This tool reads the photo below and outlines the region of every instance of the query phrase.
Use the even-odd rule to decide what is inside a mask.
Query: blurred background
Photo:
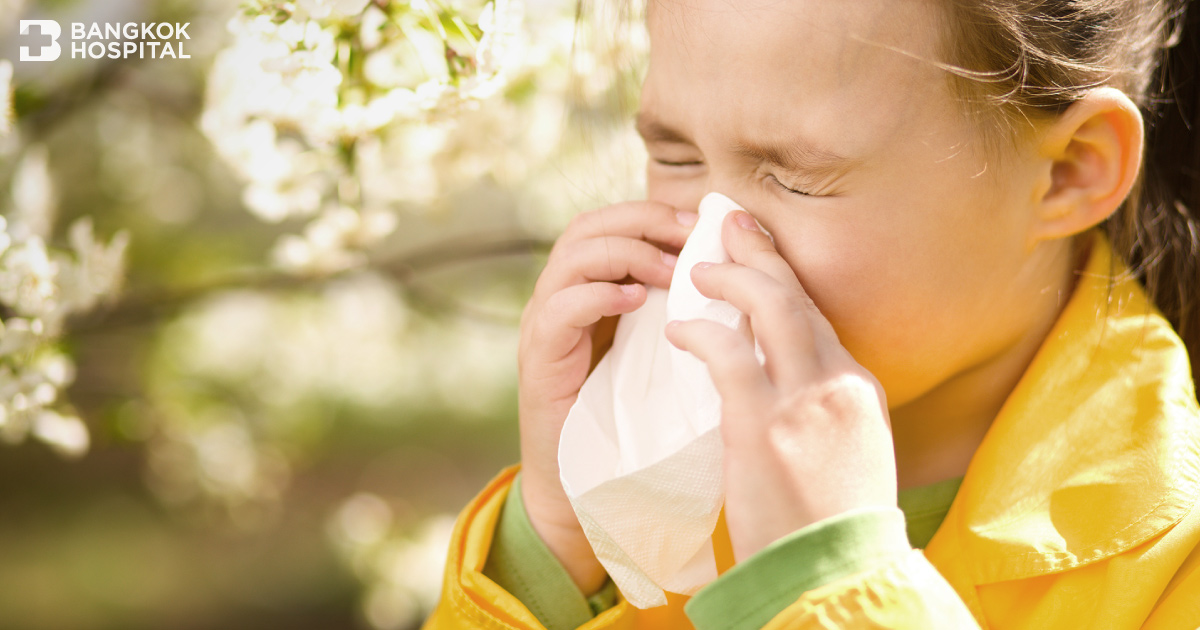
[[[516,405],[517,321],[552,242],[575,213],[644,194],[644,152],[631,128],[647,45],[637,9],[569,0],[0,0],[0,627],[11,630],[317,628],[417,628],[439,595],[448,536],[457,512],[502,468],[518,461]],[[70,23],[188,23],[169,56],[70,58]],[[54,20],[63,26],[62,57],[50,62],[20,61],[20,47],[41,44],[20,33],[19,20]]]

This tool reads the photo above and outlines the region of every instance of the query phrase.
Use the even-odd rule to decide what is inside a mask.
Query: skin
[[[637,123],[648,149],[648,199],[582,213],[558,241],[522,317],[520,403],[524,498],[534,527],[586,594],[599,589],[605,578],[558,482],[556,451],[562,424],[584,378],[611,339],[614,316],[635,310],[646,297],[643,286],[621,291],[620,281],[667,286],[673,262],[705,193],[722,191],[748,210],[727,216],[722,238],[734,262],[691,270],[698,290],[745,311],[768,360],[763,367],[754,360],[752,342],[744,335],[708,321],[671,323],[664,332],[672,343],[706,361],[723,399],[722,435],[726,443],[726,520],[739,562],[790,531],[855,508],[896,506],[897,490],[962,475],[981,440],[1065,304],[1091,243],[1085,232],[1115,211],[1135,183],[1141,163],[1143,129],[1140,114],[1128,97],[1112,87],[1095,88],[1056,119],[1038,123],[999,159],[985,154],[978,129],[960,114],[942,71],[913,57],[937,58],[936,3],[913,0],[722,2],[714,0],[663,0],[650,5],[651,58]],[[853,164],[840,174],[804,173],[734,149],[737,144],[812,146],[847,157]]]

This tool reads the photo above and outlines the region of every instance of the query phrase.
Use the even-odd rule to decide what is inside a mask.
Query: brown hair
[[[946,0],[944,56],[950,63],[948,78],[966,113],[985,130],[981,139],[990,156],[1003,155],[997,148],[1001,142],[1015,143],[1032,125],[1022,128],[1019,123],[1054,118],[1093,87],[1107,85],[1121,89],[1140,108],[1147,131],[1143,167],[1131,192],[1120,207],[1101,224],[1117,252],[1188,347],[1195,382],[1200,382],[1200,139],[1200,11],[1199,0],[1187,11],[1188,0]]]

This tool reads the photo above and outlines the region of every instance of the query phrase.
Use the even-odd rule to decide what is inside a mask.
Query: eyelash
[[[770,179],[783,191],[800,196],[819,196],[813,194],[798,190],[793,189],[788,187],[781,182],[773,175],[769,175]],[[700,162],[672,162],[656,159],[653,161],[665,166],[678,167],[698,165],[703,164]]]
[[[689,166],[702,164],[702,162],[670,162],[662,160],[656,159],[654,161],[660,164],[668,166]]]
[[[781,182],[773,175],[769,175],[770,179],[780,188],[784,191],[801,196],[818,196],[813,194],[793,189],[788,187]]]

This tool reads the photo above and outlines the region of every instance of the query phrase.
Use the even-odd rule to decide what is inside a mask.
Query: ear
[[[1141,167],[1143,148],[1143,119],[1137,107],[1121,90],[1107,86],[1091,90],[1050,124],[1041,137],[1037,155],[1040,162],[1033,202],[1035,209],[1029,240],[1031,246],[1040,240],[1053,240],[1078,234],[1099,223],[1114,212],[1129,194]]]

